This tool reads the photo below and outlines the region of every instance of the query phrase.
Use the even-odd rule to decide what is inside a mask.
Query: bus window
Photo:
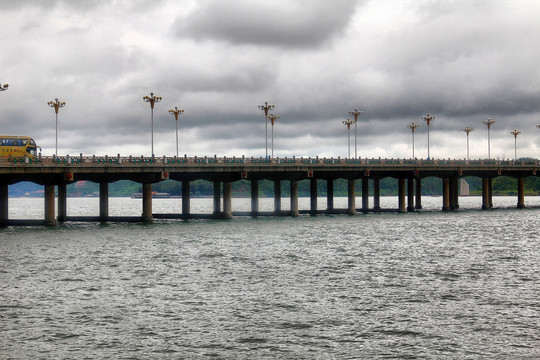
[[[22,141],[22,146],[26,146],[28,142],[28,139],[24,139],[20,140]]]
[[[34,140],[32,139],[30,139],[30,145],[35,146],[36,144]]]

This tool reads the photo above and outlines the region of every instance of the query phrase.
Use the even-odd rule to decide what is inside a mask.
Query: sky
[[[430,158],[466,158],[468,138],[462,128],[473,127],[469,137],[471,159],[488,158],[488,133],[483,121],[489,118],[495,121],[490,130],[491,158],[513,158],[516,143],[511,131],[518,129],[517,156],[540,158],[540,75],[540,1],[534,0],[218,0],[0,0],[0,84],[9,84],[8,90],[0,92],[0,134],[32,136],[47,156],[55,153],[55,112],[46,104],[56,98],[67,103],[58,113],[58,154],[148,156],[152,153],[151,107],[142,98],[152,93],[163,98],[154,107],[154,155],[176,155],[175,118],[167,111],[176,107],[185,111],[178,119],[180,156],[264,156],[271,151],[271,127],[268,123],[268,151],[266,145],[265,115],[258,107],[266,102],[276,106],[270,112],[279,116],[274,125],[274,157],[347,157],[349,135],[352,157],[355,153],[355,128],[342,124],[356,107],[363,112],[356,125],[357,156],[364,158],[412,158],[412,131],[406,126],[413,122],[419,125],[414,136],[416,158],[428,158],[428,128],[422,117],[429,113],[435,117],[429,128]]]

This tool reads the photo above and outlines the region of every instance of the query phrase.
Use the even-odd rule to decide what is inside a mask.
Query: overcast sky
[[[359,157],[412,157],[412,133],[407,127],[412,121],[420,125],[415,134],[415,156],[427,158],[427,126],[421,117],[428,112],[436,117],[430,125],[430,153],[432,158],[466,158],[466,136],[462,129],[471,125],[470,144],[471,158],[487,158],[487,127],[481,123],[489,117],[497,122],[491,128],[491,157],[514,157],[513,129],[521,131],[517,141],[518,157],[540,157],[540,67],[540,1],[534,0],[403,0],[153,0],[0,0],[0,84],[9,83],[9,89],[0,93],[0,134],[32,136],[47,156],[55,153],[55,115],[46,103],[57,98],[67,103],[59,112],[59,154],[151,155],[151,106],[142,99],[151,92],[163,98],[154,108],[154,154],[173,156],[176,152],[174,117],[167,112],[176,106],[186,111],[179,119],[179,153],[191,155],[265,156],[265,118],[258,106],[267,101],[275,106],[274,156],[347,156],[347,127],[341,123],[355,107],[365,112],[357,124]],[[351,149],[354,156],[354,128],[351,128]]]

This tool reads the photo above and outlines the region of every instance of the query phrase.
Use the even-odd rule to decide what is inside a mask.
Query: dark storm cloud
[[[355,11],[358,1],[354,0],[335,1],[330,4],[324,0],[312,0],[290,1],[285,0],[263,1],[238,0],[233,1],[208,0],[188,16],[181,16],[176,20],[175,33],[180,38],[191,37],[195,39],[202,39],[219,40],[234,44],[269,45],[291,48],[299,48],[316,47],[325,43],[344,30]]]

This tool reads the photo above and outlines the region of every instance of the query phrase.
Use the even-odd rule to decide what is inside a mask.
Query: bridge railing
[[[380,158],[374,159],[360,158],[356,159],[352,158],[300,157],[278,157],[274,158],[254,157],[239,157],[195,156],[171,157],[119,156],[99,156],[95,155],[87,156],[80,155],[78,156],[57,156],[17,157],[0,158],[0,164],[18,165],[73,166],[101,166],[105,165],[118,166],[202,166],[218,165],[223,166],[236,166],[240,165],[251,166],[298,166],[313,165],[326,166],[330,165],[343,166],[401,166],[406,165],[429,166],[462,165],[470,167],[475,166],[540,166],[540,161],[535,159],[505,160],[483,159],[477,160],[455,159],[394,159]]]

